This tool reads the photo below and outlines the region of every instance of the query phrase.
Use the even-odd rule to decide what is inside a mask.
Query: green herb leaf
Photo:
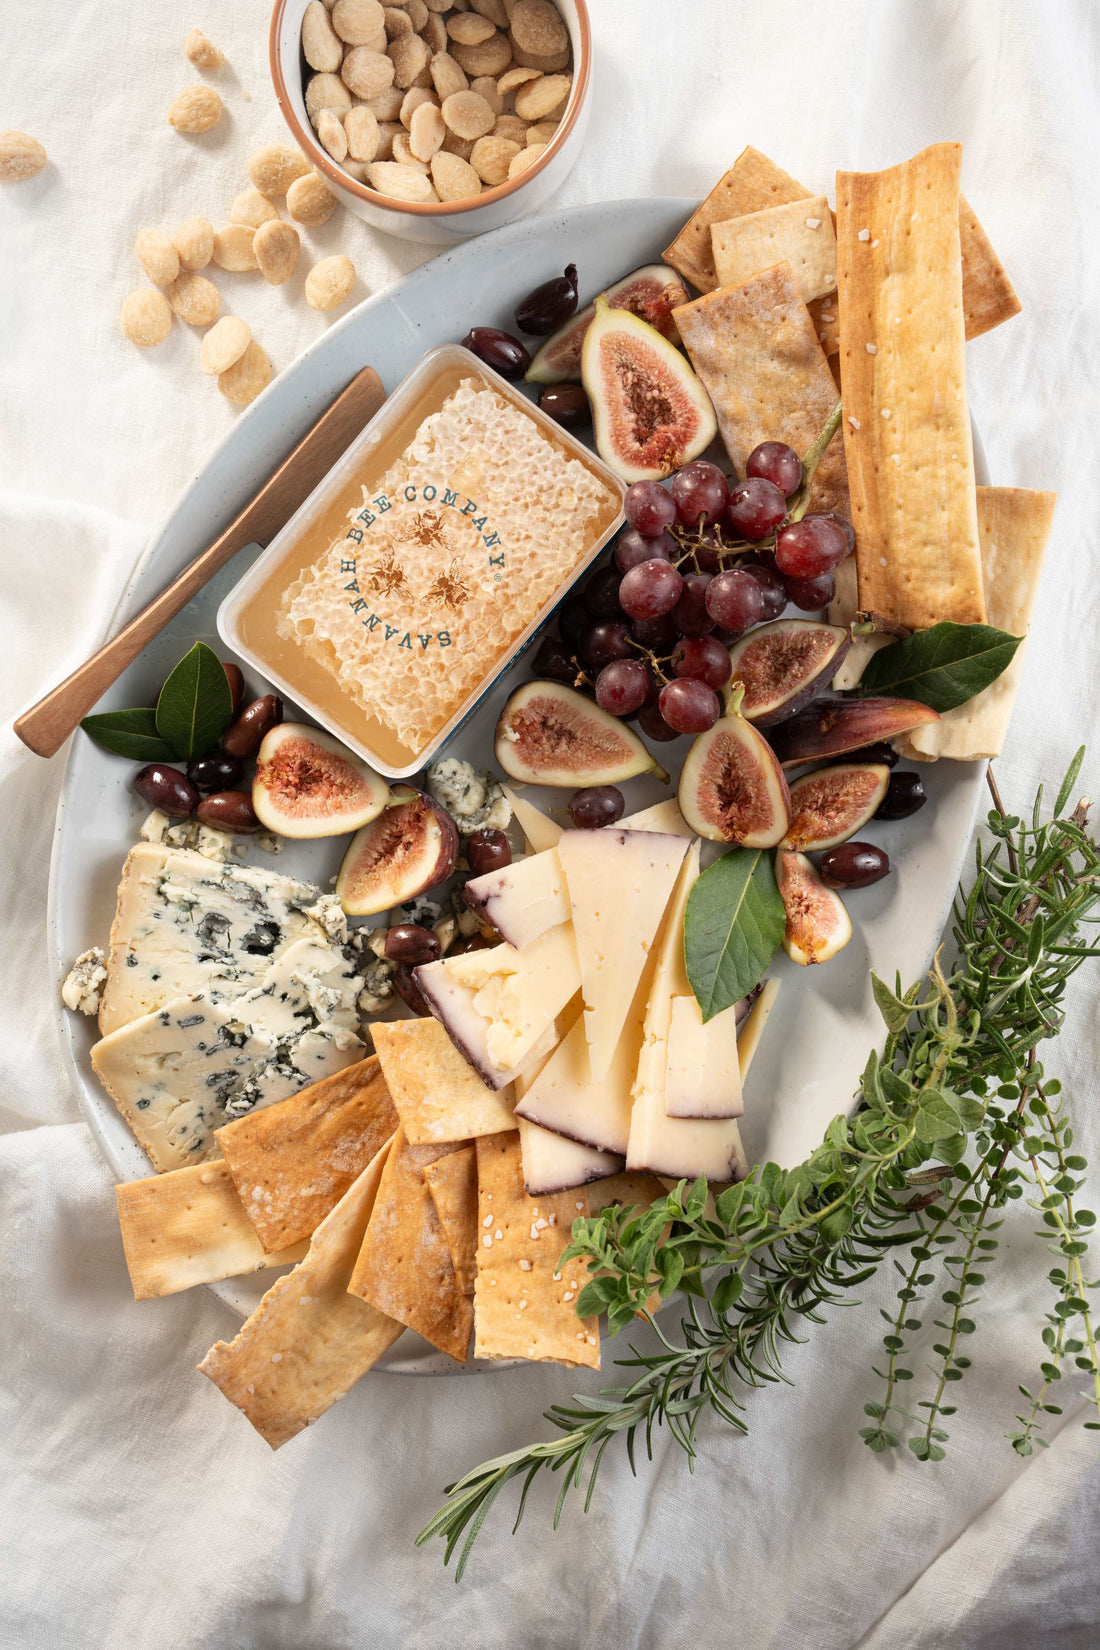
[[[158,734],[156,712],[151,707],[124,710],[93,715],[82,720],[80,726],[98,744],[112,753],[140,762],[171,761],[174,755],[173,751]]]
[[[886,693],[914,699],[940,712],[956,708],[981,692],[1003,673],[1023,640],[989,625],[942,622],[880,650],[870,659],[856,691],[861,695]]]
[[[736,1002],[760,982],[784,934],[785,909],[775,881],[770,855],[759,850],[734,848],[701,874],[690,892],[685,917],[685,960],[688,977],[705,1022]]]
[[[161,690],[156,711],[156,728],[177,759],[189,761],[211,749],[232,720],[232,694],[224,668],[214,652],[205,643],[197,642],[171,673]]]

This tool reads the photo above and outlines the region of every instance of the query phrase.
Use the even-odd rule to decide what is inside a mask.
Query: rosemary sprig
[[[908,989],[872,981],[887,1031],[884,1049],[867,1060],[854,1117],[836,1116],[815,1151],[792,1171],[767,1163],[712,1199],[705,1181],[681,1185],[647,1210],[611,1208],[575,1224],[566,1255],[587,1258],[591,1276],[576,1305],[581,1316],[605,1310],[613,1336],[640,1316],[651,1324],[660,1344],[617,1361],[626,1379],[546,1412],[558,1434],[480,1466],[447,1489],[448,1500],[417,1538],[418,1545],[440,1535],[460,1577],[485,1517],[504,1485],[523,1478],[516,1528],[533,1481],[547,1468],[562,1474],[555,1526],[571,1491],[584,1487],[587,1510],[605,1450],[622,1433],[633,1470],[639,1433],[649,1455],[654,1427],[666,1425],[694,1464],[700,1424],[709,1412],[744,1432],[744,1389],[784,1379],[783,1351],[832,1306],[857,1304],[854,1292],[894,1249],[910,1246],[896,1313],[888,1314],[883,1397],[864,1406],[874,1424],[861,1434],[876,1451],[896,1447],[904,1430],[917,1459],[940,1460],[953,1406],[943,1401],[970,1364],[959,1343],[978,1328],[971,1312],[998,1241],[999,1210],[1033,1186],[1045,1233],[1061,1262],[1049,1275],[1057,1297],[1043,1332],[1042,1382],[1011,1441],[1021,1455],[1040,1442],[1039,1416],[1059,1411],[1048,1396],[1068,1357],[1091,1376],[1090,1404],[1100,1418],[1100,1372],[1084,1262],[1091,1213],[1075,1206],[1085,1160],[1070,1153],[1072,1133],[1034,1051],[1063,1024],[1062,998],[1070,978],[1100,947],[1080,942],[1080,929],[1100,899],[1100,848],[1086,832],[1086,803],[1063,817],[1083,752],[1062,785],[1052,820],[1041,822],[1041,791],[1029,824],[1006,814],[993,787],[992,848],[977,847],[975,880],[956,902],[951,964],[937,958],[925,980]],[[939,1277],[946,1307],[933,1387],[918,1419],[900,1405],[897,1386],[914,1378],[899,1359],[923,1323],[914,1310]],[[662,1298],[681,1290],[687,1310],[674,1337],[644,1309],[655,1287]]]

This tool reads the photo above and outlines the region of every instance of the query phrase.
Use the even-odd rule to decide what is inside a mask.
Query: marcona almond
[[[429,12],[424,0],[406,0],[404,7],[412,22],[413,28],[418,33],[424,29],[429,19]]]
[[[446,28],[448,36],[455,42],[465,45],[479,45],[497,33],[493,23],[475,12],[460,12],[446,19]]]
[[[471,78],[483,76],[499,76],[511,64],[513,56],[511,44],[507,36],[498,32],[488,40],[475,46],[463,46],[453,43],[452,54]]]
[[[446,52],[441,52],[433,55],[430,61],[429,69],[436,92],[443,99],[459,91],[468,89],[469,83],[465,73],[455,59]]]
[[[343,163],[342,170],[351,178],[361,184],[366,185],[368,181],[367,176],[367,163],[356,161],[350,158]]]
[[[403,132],[404,128],[397,122],[385,121],[379,123],[379,146],[375,157],[376,161],[387,161],[392,158],[393,144],[397,136]]]
[[[393,41],[388,48],[387,54],[392,73],[391,77],[395,84],[404,88],[410,87],[427,68],[431,55],[428,44],[417,35],[409,35]]]
[[[513,114],[505,114],[498,117],[494,125],[492,135],[516,142],[521,148],[526,146],[527,123]]]
[[[454,0],[425,0],[426,7],[429,12],[443,14],[453,7]]]
[[[297,180],[289,188],[286,199],[288,214],[297,222],[313,228],[326,222],[335,208],[337,200],[319,173],[313,172]]]
[[[497,89],[502,96],[506,96],[529,81],[539,77],[540,71],[523,67],[514,67],[507,70],[496,83]]]
[[[548,57],[569,49],[569,35],[560,13],[550,0],[519,0],[510,12],[510,32],[515,46],[525,52]]]
[[[510,180],[522,174],[536,161],[546,148],[547,144],[532,144],[522,150],[510,162],[508,176]]]
[[[433,103],[422,104],[414,113],[409,128],[409,142],[413,155],[421,161],[429,161],[442,145],[448,131],[441,112]]]
[[[437,103],[434,94],[425,88],[413,87],[406,92],[402,102],[399,118],[406,129],[410,128],[413,114],[423,103]]]
[[[526,147],[537,143],[544,144],[549,143],[556,134],[558,129],[558,121],[545,121],[530,126],[527,131]]]
[[[305,96],[306,110],[312,125],[316,127],[321,112],[327,109],[341,119],[352,108],[352,95],[338,74],[313,74],[306,87]]]
[[[304,176],[310,169],[309,164],[296,148],[280,143],[272,143],[262,147],[253,154],[248,163],[248,175],[255,188],[269,198],[277,198],[284,195],[292,182],[298,177]]]
[[[471,0],[471,9],[480,15],[489,19],[498,29],[507,29],[509,20],[507,10],[502,0]]]
[[[189,31],[184,44],[185,55],[194,66],[206,71],[212,71],[222,67],[225,61],[224,54],[196,27]]]
[[[378,0],[336,0],[332,15],[332,26],[341,40],[353,46],[373,44],[380,32],[386,32],[386,17],[383,7]]]
[[[27,180],[41,172],[47,163],[47,155],[45,149],[37,139],[16,130],[8,130],[0,133],[0,182],[14,182]]]
[[[457,156],[466,161],[470,161],[474,145],[474,140],[463,139],[458,137],[452,132],[448,130],[443,147],[444,152]]]
[[[301,42],[303,54],[309,66],[318,72],[334,72],[340,69],[343,58],[343,46],[322,0],[309,0],[303,15],[301,30]]]
[[[236,196],[230,210],[229,217],[231,223],[244,225],[256,229],[263,223],[278,217],[276,209],[271,202],[255,187],[251,186]]]
[[[184,269],[167,289],[168,300],[177,316],[186,323],[193,326],[208,326],[217,318],[221,303],[220,295],[216,287],[203,275]]]
[[[203,269],[210,261],[213,253],[214,237],[213,227],[208,220],[200,216],[195,216],[184,221],[174,232],[173,241],[182,268],[187,271],[197,271]]]
[[[367,101],[366,106],[376,117],[379,122],[399,120],[405,92],[402,88],[391,85],[376,97]]]
[[[381,141],[378,118],[366,105],[351,109],[343,119],[349,154],[353,159],[363,162],[369,162],[376,158]]]
[[[166,286],[179,275],[180,263],[178,252],[171,239],[160,229],[145,229],[140,231],[135,240],[135,252],[143,270],[150,281],[157,286]]]
[[[419,32],[427,44],[431,54],[436,55],[447,50],[450,44],[443,18],[435,13],[430,13],[424,26]]]
[[[467,90],[455,93],[445,99],[442,105],[442,115],[448,127],[459,137],[472,140],[487,134],[493,129],[497,117],[486,101],[475,92]]]
[[[230,402],[239,406],[246,406],[258,396],[271,380],[272,372],[270,361],[260,345],[252,338],[238,360],[218,375],[218,388]]]
[[[414,32],[412,21],[407,11],[399,7],[387,6],[384,9],[384,21],[387,40],[391,42]]]
[[[343,304],[351,294],[356,278],[355,265],[345,256],[337,255],[323,259],[309,271],[304,284],[304,291],[307,303],[316,310],[323,312],[331,310]]]
[[[172,105],[167,117],[169,123],[178,131],[189,134],[200,134],[212,129],[218,122],[222,109],[222,101],[215,88],[202,84],[198,84],[184,90]]]
[[[348,141],[342,122],[330,110],[323,110],[318,118],[317,127],[318,139],[329,155],[337,162],[342,162],[348,152]]]
[[[547,56],[525,52],[517,46],[513,52],[513,59],[516,65],[534,68],[541,73],[547,74],[559,72],[567,68],[570,60],[570,53],[568,49],[561,52]]]
[[[279,219],[262,225],[255,233],[253,248],[258,266],[268,284],[279,285],[285,283],[293,275],[300,253],[300,237],[293,225]]]
[[[376,162],[368,166],[368,179],[370,186],[388,197],[414,203],[426,203],[435,199],[435,193],[429,178],[415,167],[394,162]]]
[[[231,224],[216,232],[213,239],[213,261],[221,268],[230,272],[245,272],[257,268],[253,244],[255,230],[246,225]]]
[[[478,195],[481,191],[481,180],[471,163],[451,153],[442,152],[433,156],[431,164],[432,180],[441,201],[457,201]]]
[[[399,165],[412,168],[427,176],[429,168],[426,162],[419,159],[413,152],[410,146],[408,133],[403,129],[394,138],[392,151],[393,161]]]
[[[474,143],[470,157],[470,163],[483,183],[493,188],[507,180],[509,163],[521,150],[521,144],[492,134],[481,138]]]
[[[566,75],[542,76],[517,90],[515,101],[515,112],[521,118],[534,122],[542,119],[560,104],[568,95],[571,85],[570,77]]]
[[[482,96],[496,115],[503,112],[504,100],[498,90],[496,81],[491,76],[478,77],[469,88]]]
[[[153,287],[139,289],[129,294],[121,306],[120,318],[123,331],[129,340],[140,348],[148,348],[160,342],[169,332],[172,322],[172,312],[162,292]]]
[[[367,47],[354,47],[345,56],[340,75],[352,92],[366,100],[376,97],[395,81],[395,69],[392,54],[396,47],[390,46],[390,55],[375,52]]]
[[[213,375],[219,374],[235,364],[245,352],[251,339],[251,331],[246,322],[235,316],[224,316],[216,322],[203,339],[200,354],[200,367],[204,374]]]

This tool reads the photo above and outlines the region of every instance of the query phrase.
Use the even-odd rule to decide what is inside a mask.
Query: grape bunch
[[[835,569],[855,545],[851,524],[837,513],[802,514],[806,470],[796,452],[785,443],[767,440],[749,454],[744,481],[731,482],[715,464],[699,459],[678,470],[666,484],[645,480],[629,487],[624,505],[628,524],[614,547],[613,565],[601,568],[562,606],[558,638],[545,638],[534,661],[540,674],[577,686],[594,680],[597,704],[616,717],[636,717],[642,732],[657,741],[706,732],[722,714],[719,693],[732,675],[728,647],[752,626],[777,619],[790,601],[805,612],[822,609],[835,595]]]

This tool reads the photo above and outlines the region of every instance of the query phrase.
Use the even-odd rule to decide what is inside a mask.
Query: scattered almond
[[[518,176],[528,169],[539,157],[547,146],[539,143],[528,146],[519,152],[512,160],[509,165],[508,177],[510,180]]]
[[[447,51],[450,43],[443,18],[438,13],[430,13],[424,26],[419,32],[427,44],[430,52],[434,55]]]
[[[271,380],[272,372],[270,361],[261,346],[254,339],[249,342],[240,358],[218,375],[218,387],[230,402],[236,405],[245,406],[255,399]]]
[[[510,161],[521,151],[522,145],[507,138],[498,136],[494,133],[480,138],[473,144],[470,163],[483,183],[493,188],[507,180]]]
[[[478,45],[491,38],[497,32],[493,23],[479,14],[472,12],[458,12],[446,19],[446,30],[450,39],[462,45]]]
[[[408,35],[392,42],[388,48],[387,56],[391,69],[391,78],[396,85],[403,88],[409,88],[427,68],[432,54],[426,41],[418,35]]]
[[[284,196],[291,183],[298,177],[304,176],[310,169],[309,164],[296,148],[281,143],[273,143],[264,146],[254,153],[248,162],[248,175],[255,188],[270,199]]]
[[[455,155],[466,161],[470,161],[474,145],[474,140],[463,139],[458,137],[449,129],[443,145],[443,152]]]
[[[499,29],[506,30],[509,22],[508,9],[503,0],[471,0],[471,9],[480,15],[487,18]]]
[[[541,73],[547,74],[559,72],[567,68],[570,58],[569,49],[547,56],[525,52],[517,46],[513,52],[513,60],[518,65],[534,68]]]
[[[381,34],[386,34],[386,19],[383,7],[378,0],[337,0],[332,12],[332,27],[341,40],[352,46],[373,45]]]
[[[422,161],[430,161],[441,147],[448,131],[440,109],[432,103],[422,104],[414,113],[409,127],[409,141],[413,156]]]
[[[322,0],[310,0],[304,11],[301,28],[301,39],[303,55],[310,67],[319,72],[334,72],[339,70],[343,59],[343,46]]]
[[[127,338],[140,348],[148,348],[160,342],[167,336],[172,324],[172,313],[164,294],[155,287],[140,288],[129,294],[122,304],[120,315],[122,328]]]
[[[256,231],[248,226],[239,224],[231,224],[216,232],[213,238],[213,261],[221,268],[229,272],[245,272],[257,268],[253,242]]]
[[[392,41],[414,32],[412,21],[406,9],[395,6],[387,6],[383,8],[385,29],[387,40]]]
[[[189,134],[201,134],[211,129],[218,123],[222,110],[222,100],[215,88],[202,84],[197,84],[185,90],[172,105],[167,116],[168,122],[178,131]]]
[[[466,90],[469,84],[466,74],[454,58],[447,52],[440,52],[433,55],[430,61],[429,69],[436,92],[441,100],[459,91]]]
[[[426,203],[435,199],[435,193],[429,178],[414,167],[394,162],[376,162],[368,166],[368,181],[371,187],[388,197],[414,203]]]
[[[300,251],[300,238],[294,226],[280,219],[263,224],[255,233],[253,248],[257,264],[266,281],[273,285],[282,285],[294,274]]]
[[[343,119],[349,154],[355,160],[368,162],[376,158],[381,139],[378,118],[365,104],[351,109]]]
[[[251,330],[245,321],[235,316],[224,316],[216,322],[203,339],[200,355],[200,367],[205,374],[214,375],[222,373],[239,361],[251,341]]]
[[[558,121],[546,121],[530,126],[527,131],[527,146],[537,143],[547,144],[556,134],[558,129]]]
[[[341,119],[352,107],[352,96],[339,74],[313,74],[306,87],[305,94],[306,110],[312,125],[316,127],[319,116],[326,108]]]
[[[224,54],[196,27],[189,31],[184,44],[184,54],[194,66],[206,71],[212,71],[222,67],[225,61]]]
[[[41,143],[27,134],[14,130],[8,130],[0,133],[0,182],[14,182],[27,180],[41,172],[47,163],[47,154]]]
[[[184,221],[174,232],[173,241],[182,268],[186,271],[197,271],[203,269],[210,261],[213,254],[214,234],[211,222],[200,216],[195,216]]]
[[[352,48],[345,56],[341,70],[343,80],[353,93],[366,100],[376,97],[395,81],[395,66],[392,59],[393,45],[389,50],[391,55],[376,52],[365,46]]]
[[[572,80],[566,75],[543,76],[523,86],[517,91],[515,99],[515,112],[521,118],[535,122],[549,114],[568,96]]]
[[[348,142],[343,123],[330,110],[323,110],[318,118],[317,127],[318,139],[329,155],[338,162],[342,162],[348,152]]]
[[[343,163],[342,170],[353,180],[363,185],[367,185],[367,163],[360,162],[349,158]]]
[[[337,199],[319,173],[315,171],[293,182],[287,193],[286,202],[289,215],[297,222],[310,227],[316,227],[326,222],[336,207]]]
[[[404,7],[412,22],[413,30],[418,33],[424,29],[428,22],[430,14],[424,0],[406,0]]]
[[[217,318],[221,303],[220,295],[216,287],[204,276],[184,268],[167,289],[167,298],[177,316],[186,323],[193,326],[208,326]]]
[[[478,195],[481,191],[481,181],[476,171],[469,162],[453,154],[442,152],[433,156],[431,163],[432,180],[441,201],[457,201]]]
[[[277,209],[256,187],[250,186],[236,197],[230,210],[229,217],[231,223],[244,225],[256,229],[263,223],[278,217]]]
[[[392,157],[394,139],[405,130],[398,122],[385,121],[379,123],[379,145],[375,158],[378,162],[389,161]]]
[[[514,67],[507,70],[496,83],[497,89],[502,96],[506,96],[529,81],[538,78],[540,71],[531,68],[519,67]]]
[[[135,240],[135,252],[145,274],[155,286],[166,286],[179,275],[180,261],[177,250],[171,239],[162,230],[149,228],[140,231]]]
[[[459,137],[473,140],[490,132],[493,128],[497,117],[486,101],[475,92],[467,90],[455,93],[445,99],[442,105],[442,116],[448,127]]]
[[[492,135],[516,142],[521,148],[526,146],[527,123],[512,114],[506,114],[498,117],[494,125]]]
[[[405,92],[397,86],[390,86],[376,97],[368,101],[366,105],[375,116],[379,122],[394,121],[399,120]]]
[[[403,166],[411,167],[427,176],[429,170],[427,162],[420,160],[414,153],[410,145],[408,133],[403,130],[394,137],[392,157],[395,162]]]
[[[345,256],[337,255],[323,259],[310,270],[305,281],[304,290],[307,303],[315,309],[323,312],[331,310],[343,304],[351,294],[356,278],[355,265]]]
[[[550,0],[517,0],[510,13],[510,32],[515,46],[522,51],[543,56],[550,56],[569,49],[569,35],[560,13]]]

